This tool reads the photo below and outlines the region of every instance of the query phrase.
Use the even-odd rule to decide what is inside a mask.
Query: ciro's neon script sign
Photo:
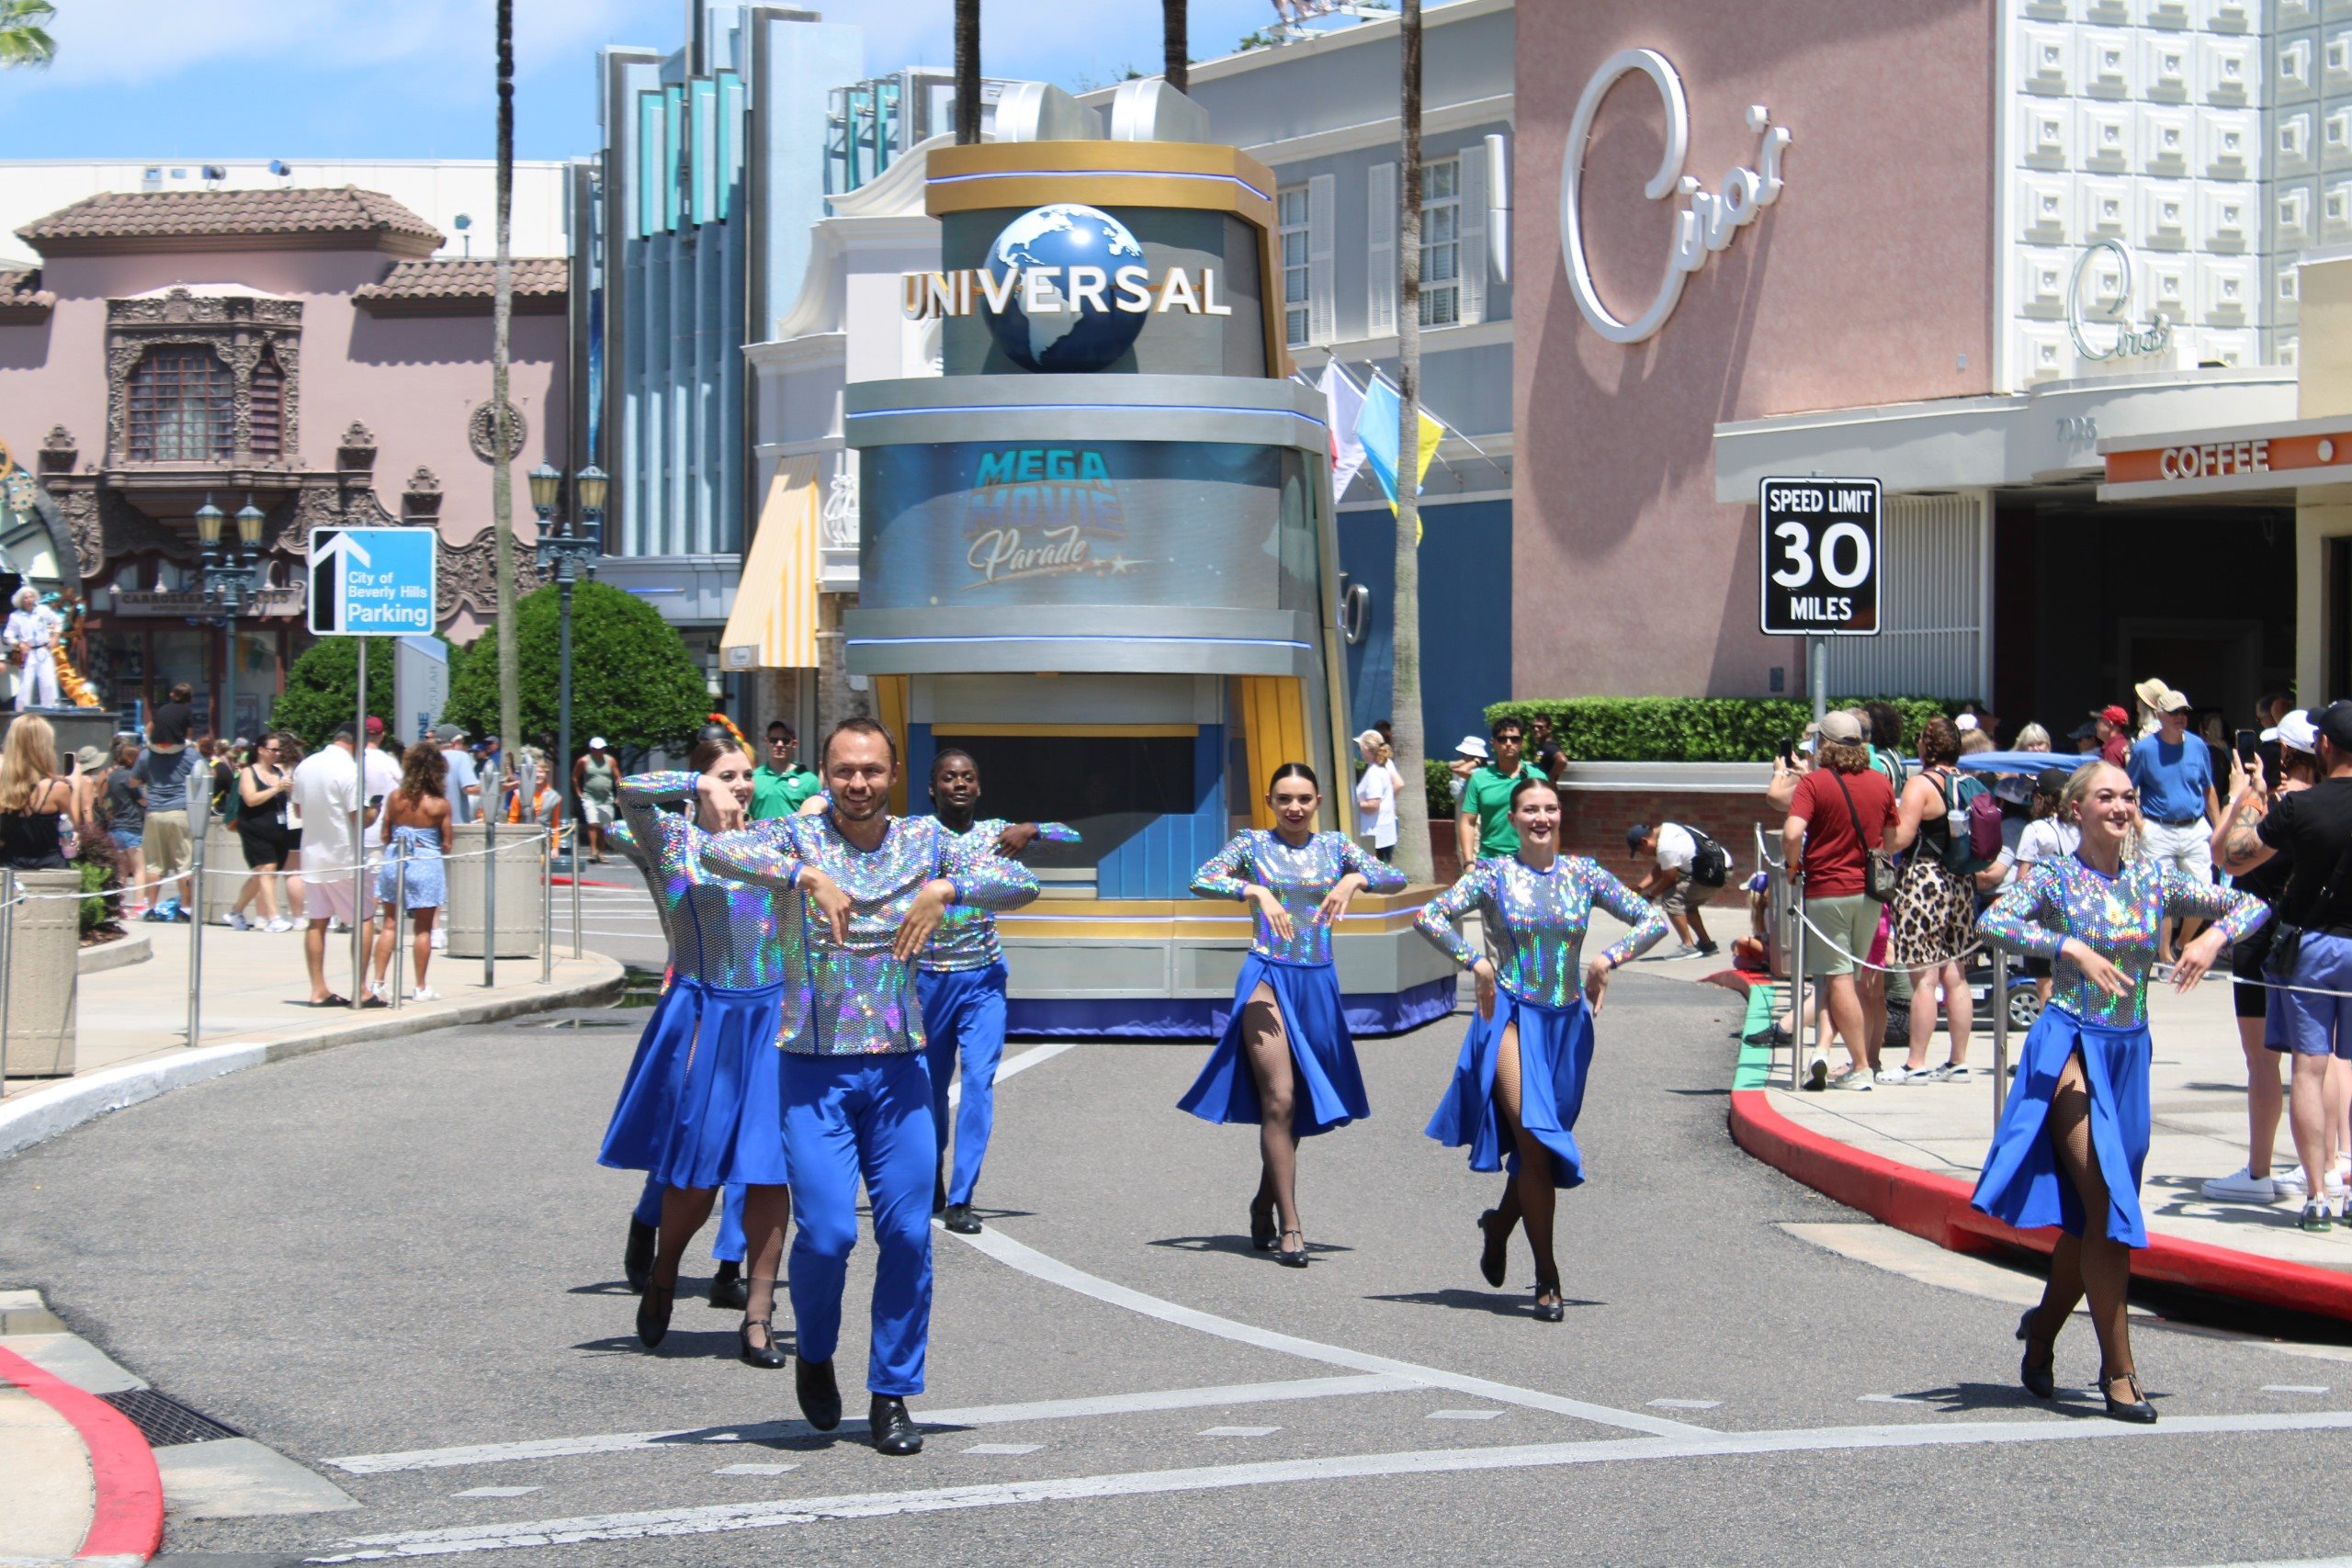
[[[1674,310],[1688,277],[1702,266],[1710,254],[1728,249],[1736,232],[1776,201],[1782,188],[1781,154],[1792,138],[1785,128],[1770,126],[1764,106],[1750,106],[1746,124],[1759,139],[1754,167],[1736,166],[1726,173],[1717,191],[1703,191],[1697,177],[1683,172],[1690,130],[1688,103],[1680,78],[1669,62],[1653,49],[1623,50],[1605,61],[1582,90],[1568,133],[1563,164],[1560,211],[1563,249],[1571,292],[1582,314],[1597,332],[1612,342],[1630,344],[1652,337]],[[1656,172],[1643,188],[1647,200],[1680,200],[1662,282],[1646,309],[1631,321],[1617,319],[1600,298],[1587,256],[1580,208],[1584,155],[1600,104],[1617,79],[1638,71],[1652,82],[1666,110],[1665,146]]]

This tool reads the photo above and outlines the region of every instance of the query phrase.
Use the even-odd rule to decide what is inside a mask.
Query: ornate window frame
[[[229,368],[232,379],[232,457],[222,466],[283,468],[299,466],[300,301],[247,295],[197,295],[176,287],[163,295],[107,299],[107,427],[106,447],[107,467],[129,466],[129,385],[132,373],[150,350],[169,345],[208,348]],[[267,458],[256,458],[251,447],[251,378],[266,354],[274,358],[282,377],[281,451]],[[176,462],[155,467],[186,467]]]

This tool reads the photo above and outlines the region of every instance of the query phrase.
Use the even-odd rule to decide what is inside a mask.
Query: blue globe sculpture
[[[1122,266],[1143,265],[1143,249],[1128,228],[1103,211],[1080,203],[1057,203],[1030,210],[1008,225],[992,243],[987,270],[1001,283],[1017,270],[1056,268],[1056,292],[1068,301],[1070,267],[1099,267],[1105,276],[1102,308],[1089,300],[1074,309],[1028,317],[1017,288],[1002,312],[981,310],[992,333],[1006,355],[1026,370],[1057,373],[1085,373],[1103,369],[1133,345],[1144,324],[1145,313],[1106,308],[1116,293],[1107,279]]]

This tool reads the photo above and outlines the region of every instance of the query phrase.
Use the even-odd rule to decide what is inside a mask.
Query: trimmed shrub
[[[1423,762],[1428,815],[1430,820],[1451,819],[1456,813],[1456,804],[1452,790],[1452,775],[1448,761],[1426,758]]]
[[[1498,703],[1484,710],[1489,725],[1508,716],[1527,724],[1539,715],[1547,716],[1566,758],[1577,761],[1769,761],[1782,739],[1800,735],[1812,717],[1809,699],[1668,698],[1533,699]],[[1832,698],[1832,707],[1852,707],[1866,700],[1887,700],[1905,716],[1906,750],[1928,718],[1950,714],[1954,708],[1936,699],[1906,698]]]

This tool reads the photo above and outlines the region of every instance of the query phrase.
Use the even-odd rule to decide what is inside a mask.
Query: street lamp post
[[[593,563],[601,554],[601,519],[608,486],[607,475],[593,464],[574,475],[575,501],[581,518],[576,529],[571,517],[556,517],[562,481],[560,473],[544,461],[527,476],[532,502],[538,519],[537,562],[543,577],[551,573],[559,591],[559,727],[558,737],[559,799],[568,796],[571,761],[572,653],[571,619],[574,587],[582,570],[593,570]],[[575,888],[579,873],[577,825],[571,857]]]
[[[196,514],[200,547],[200,591],[212,614],[208,619],[224,628],[226,649],[220,709],[212,723],[216,737],[233,740],[235,732],[234,695],[237,620],[256,596],[259,573],[259,547],[265,516],[250,497],[235,515],[235,536],[224,539],[225,516],[209,497]]]

